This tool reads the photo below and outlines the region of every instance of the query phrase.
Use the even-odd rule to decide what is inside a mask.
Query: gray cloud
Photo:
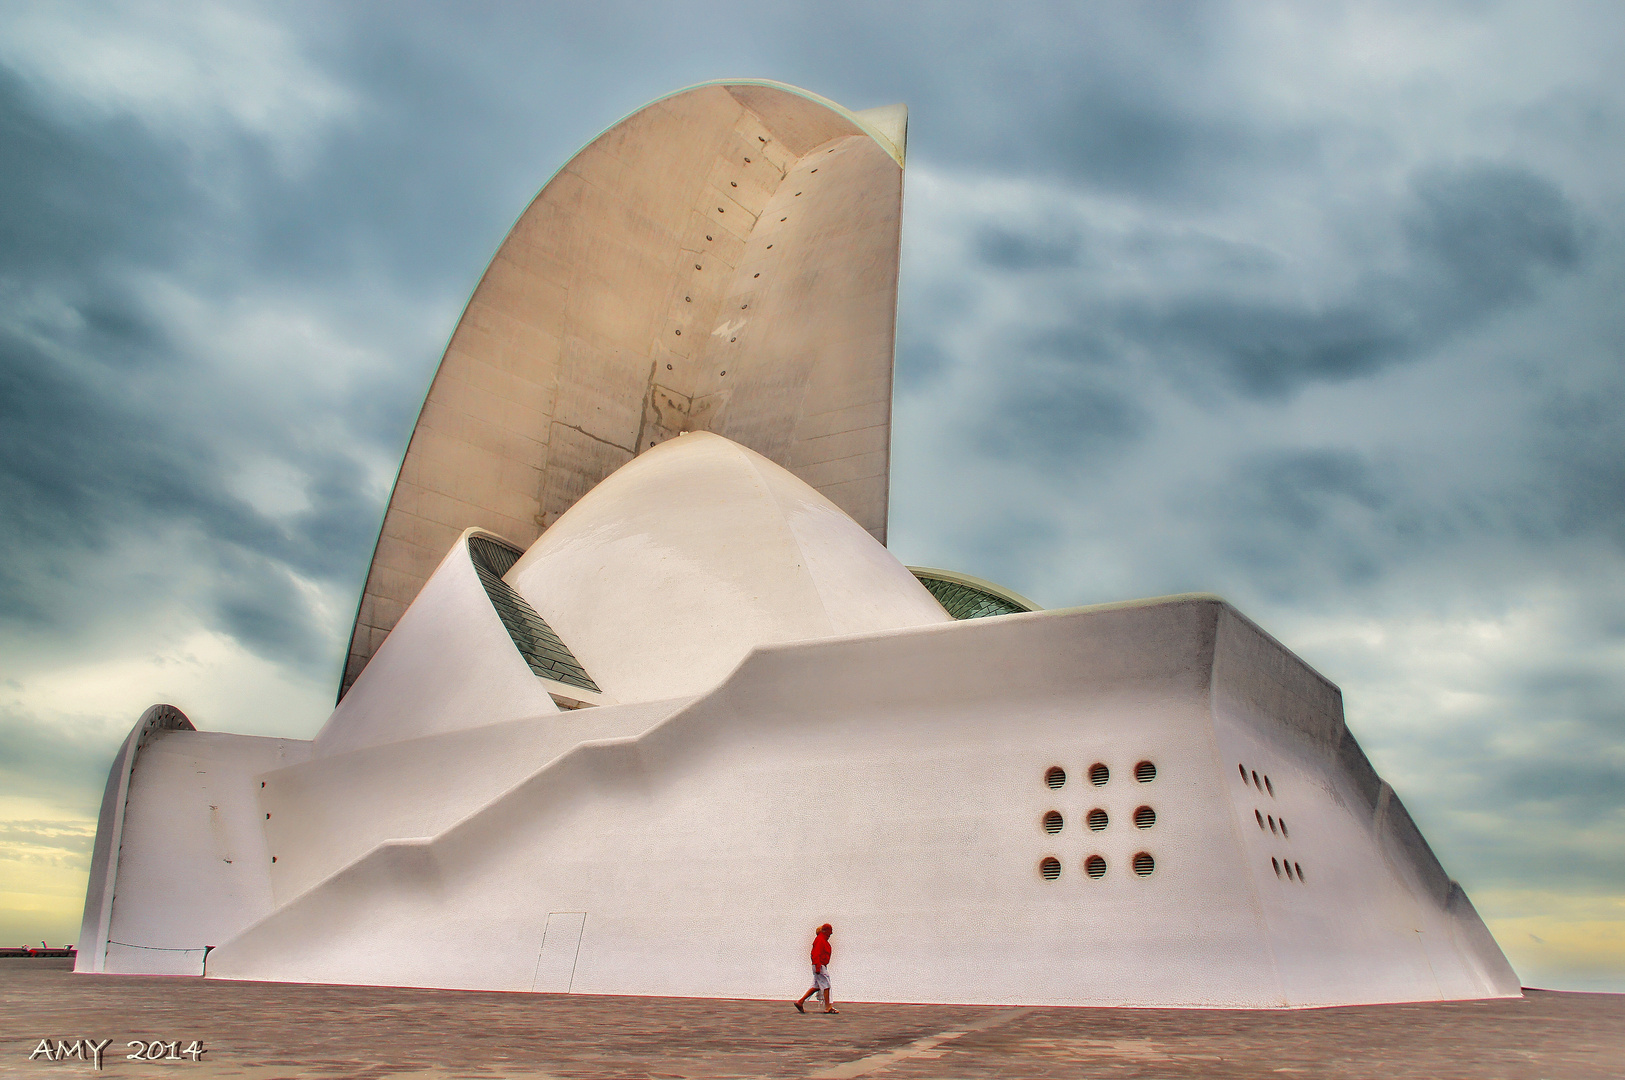
[[[621,115],[679,86],[729,74],[772,74],[859,108],[902,100],[912,106],[891,533],[902,557],[990,576],[1052,605],[1197,589],[1222,591],[1344,685],[1357,728],[1453,871],[1468,881],[1625,889],[1621,852],[1596,834],[1622,803],[1617,655],[1625,540],[1624,214],[1625,98],[1619,15],[1594,9],[1559,20],[1493,4],[1426,8],[1438,40],[1468,34],[1484,51],[1440,60],[1395,11],[1367,11],[1394,52],[1358,56],[1341,8],[1307,8],[1264,20],[1249,5],[1192,5],[1175,18],[1114,5],[766,4],[728,1],[705,9],[641,5],[244,7],[276,31],[250,43],[263,68],[216,71],[202,89],[111,94],[0,48],[0,328],[0,652],[43,665],[83,661],[87,640],[114,650],[150,618],[221,632],[300,685],[330,686],[393,468],[456,313],[517,212],[568,155]],[[6,784],[80,793],[91,812],[120,725],[13,712],[0,726]],[[113,5],[76,24],[167,39],[192,32]],[[1502,654],[1472,635],[1480,622],[1517,641]],[[1477,703],[1459,714],[1435,708],[1442,686]],[[18,693],[32,670],[0,669]],[[241,43],[196,39],[228,58]]]

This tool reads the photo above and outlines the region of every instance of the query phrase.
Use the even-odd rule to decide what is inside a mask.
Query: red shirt
[[[811,951],[811,961],[816,966],[821,966],[826,964],[830,961],[832,952],[828,937],[820,932],[816,938]]]

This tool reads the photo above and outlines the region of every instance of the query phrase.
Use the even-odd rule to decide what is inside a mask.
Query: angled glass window
[[[911,572],[955,619],[968,619],[1042,610],[1036,604],[995,584],[955,572],[923,567],[909,567]]]
[[[523,553],[487,537],[471,536],[468,541],[471,561],[492,604],[521,655],[536,676],[595,692],[602,692],[569,649],[535,609],[501,579]]]

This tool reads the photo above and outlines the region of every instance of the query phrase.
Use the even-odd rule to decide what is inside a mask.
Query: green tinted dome
[[[908,567],[911,572],[955,619],[969,619],[1042,610],[1038,605],[1022,596],[988,581],[952,571],[923,567]]]

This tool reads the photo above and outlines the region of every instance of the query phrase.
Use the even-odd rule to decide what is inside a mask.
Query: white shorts
[[[813,988],[819,990],[826,990],[830,989],[830,981],[829,976],[826,971],[821,971],[815,968],[813,975]]]

